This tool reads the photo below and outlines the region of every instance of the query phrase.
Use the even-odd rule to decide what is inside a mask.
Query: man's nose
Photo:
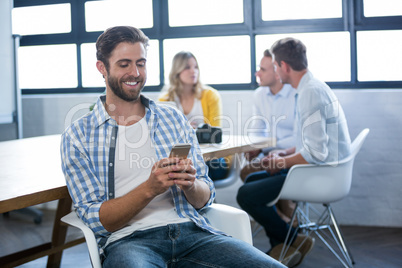
[[[134,77],[138,77],[140,74],[137,66],[135,66],[131,69],[130,74],[133,75]]]

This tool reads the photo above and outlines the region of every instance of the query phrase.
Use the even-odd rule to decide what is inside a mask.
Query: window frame
[[[146,86],[144,91],[160,91],[164,84],[164,67],[163,40],[170,38],[204,37],[217,36],[250,35],[250,58],[251,62],[250,83],[244,84],[209,84],[219,90],[251,90],[257,88],[258,84],[254,75],[258,59],[255,58],[256,45],[255,36],[261,34],[295,33],[348,31],[350,35],[351,69],[351,80],[346,82],[326,82],[332,89],[364,89],[379,88],[383,89],[402,88],[402,81],[357,81],[357,56],[356,31],[383,30],[402,30],[402,16],[378,17],[363,17],[363,0],[342,0],[342,18],[317,19],[305,20],[263,21],[261,11],[261,0],[243,0],[244,23],[214,25],[169,27],[168,0],[153,0],[153,28],[141,29],[151,39],[159,40],[159,65],[160,85],[154,86]],[[85,32],[85,2],[98,0],[14,0],[14,7],[69,3],[71,7],[71,33],[58,34],[26,35],[20,37],[20,46],[48,45],[53,44],[76,44],[77,50],[77,72],[78,86],[74,88],[56,88],[36,89],[22,88],[22,94],[86,93],[104,92],[104,87],[82,87],[81,44],[95,42],[97,38],[102,32]]]

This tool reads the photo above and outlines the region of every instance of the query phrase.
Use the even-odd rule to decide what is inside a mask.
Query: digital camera
[[[221,143],[222,141],[222,129],[217,127],[213,127],[207,124],[200,124],[196,130],[196,134],[198,141],[200,144],[207,143]]]

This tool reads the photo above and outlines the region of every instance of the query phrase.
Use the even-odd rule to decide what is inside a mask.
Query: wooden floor
[[[347,244],[350,249],[354,259],[356,268],[402,268],[402,228],[357,227],[351,226],[341,226]],[[39,225],[34,224],[31,218],[17,213],[10,213],[9,217],[0,217],[0,256],[2,256],[49,241],[51,236],[51,230],[53,223],[54,212],[50,211],[44,211],[43,222]],[[327,249],[323,243],[316,238],[316,243],[314,248],[298,268],[329,268],[342,267],[341,263],[337,260],[335,256]],[[91,267],[85,243],[66,250],[63,255],[61,268],[82,268]],[[263,230],[254,239],[254,245],[261,250],[265,252],[269,249],[269,243]],[[31,268],[35,268],[46,267],[47,256],[18,267]],[[74,228],[69,228],[68,239],[73,239],[80,235]]]

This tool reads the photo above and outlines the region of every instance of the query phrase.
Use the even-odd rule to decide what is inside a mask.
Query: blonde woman
[[[172,67],[169,76],[169,80],[170,84],[164,88],[158,101],[170,101],[175,102],[178,108],[187,118],[192,126],[195,128],[199,125],[205,123],[217,127],[221,127],[222,102],[218,91],[211,87],[204,85],[200,82],[200,74],[197,60],[191,52],[183,51],[175,55],[172,62]],[[207,163],[209,167],[209,175],[213,180],[217,180],[225,178],[228,172],[227,162],[223,159],[216,159]]]

